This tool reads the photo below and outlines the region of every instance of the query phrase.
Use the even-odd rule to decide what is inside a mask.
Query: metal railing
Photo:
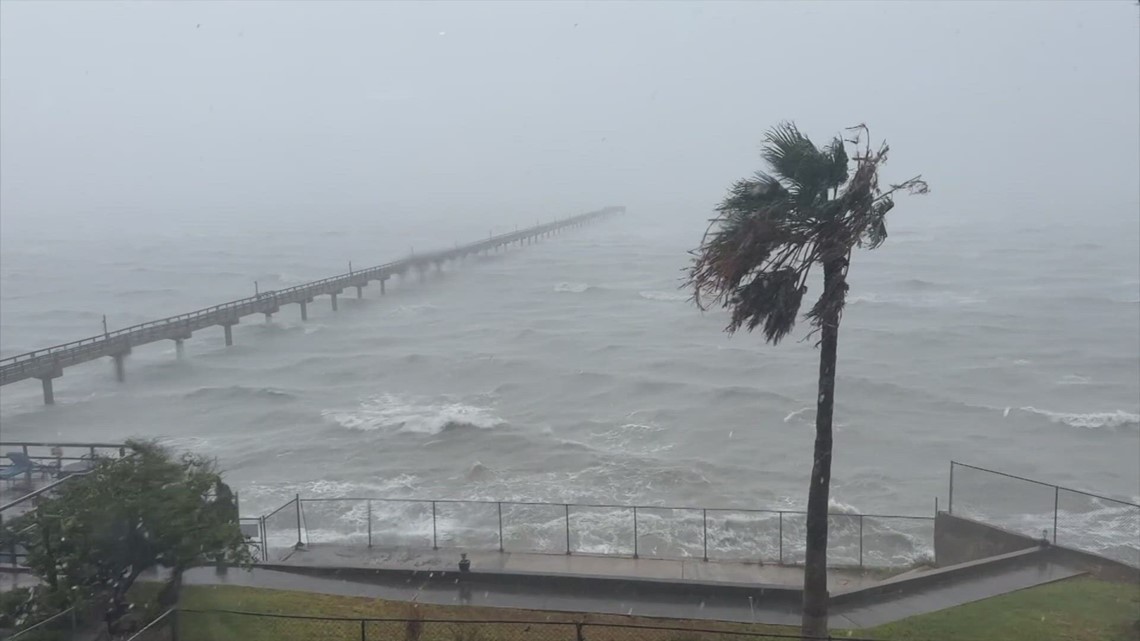
[[[31,500],[53,487],[70,475],[80,475],[89,470],[98,456],[123,457],[126,452],[126,445],[116,443],[87,443],[67,442],[61,443],[14,441],[0,441],[0,457],[4,458],[5,464],[15,464],[6,455],[11,452],[18,451],[36,466],[25,470],[22,476],[29,489],[13,501],[0,505],[0,523],[2,523],[3,513],[26,501]],[[32,477],[37,474],[44,478],[52,477],[56,480],[45,486],[37,488],[32,487]]]
[[[119,443],[56,442],[6,441],[0,441],[0,457],[4,457],[15,448],[19,449],[26,457],[33,461],[44,461],[55,464],[56,469],[62,469],[64,461],[81,461],[92,460],[99,455],[106,455],[108,449],[113,456],[116,452],[121,458],[125,453],[126,445]]]
[[[1049,540],[1054,544],[1101,556],[1140,568],[1140,505],[1123,500],[1056,485],[1007,473],[951,461],[948,512],[966,517],[1034,538]]]
[[[52,474],[55,478],[45,485],[27,491],[14,499],[0,505],[0,534],[4,534],[0,546],[0,561],[14,567],[19,567],[28,554],[23,542],[35,531],[35,525],[30,525],[16,532],[10,532],[4,529],[4,524],[35,508],[43,498],[51,496],[60,488],[87,476],[94,467],[96,460],[102,457],[112,460],[127,456],[126,445],[114,443],[80,443],[72,442],[62,443],[13,441],[15,442],[0,442],[0,452],[10,451],[10,448],[17,447],[32,461],[46,461],[43,468],[26,472],[30,481],[30,474]],[[70,470],[64,466],[63,461],[80,462],[84,464]],[[47,449],[46,453],[35,451]]]
[[[81,626],[81,620],[76,608],[70,607],[34,624],[17,631],[7,638],[11,641],[38,641],[42,639],[53,639],[66,638],[66,633],[73,632]]]
[[[5,521],[11,521],[36,507],[42,497],[49,495],[62,486],[86,476],[89,472],[83,471],[66,476],[0,507],[0,558],[4,559],[10,567],[17,568],[22,566],[21,561],[26,560],[28,553],[25,544],[36,531],[36,525],[32,524],[17,531],[9,532],[3,528]]]
[[[191,330],[217,323],[217,317],[222,312],[232,312],[231,316],[238,317],[255,312],[267,303],[274,303],[281,298],[290,298],[300,294],[316,294],[330,286],[350,286],[393,273],[397,273],[455,255],[498,246],[550,231],[584,222],[621,211],[621,207],[609,207],[604,209],[558,220],[526,229],[493,236],[487,239],[450,249],[410,256],[396,261],[250,297],[244,298],[165,318],[141,323],[128,327],[0,359],[0,383],[13,382],[19,377],[30,377],[55,361],[74,360],[96,353],[101,355],[106,345],[119,342],[126,346],[147,342],[151,336],[184,326]],[[162,330],[151,335],[147,330]],[[196,325],[195,321],[203,321],[202,325]]]
[[[389,641],[395,639],[509,641],[605,641],[625,638],[630,641],[676,641],[681,639],[697,641],[826,641],[841,639],[849,641],[873,641],[865,637],[850,635],[819,637],[805,636],[790,630],[786,632],[760,632],[749,630],[747,624],[729,624],[714,628],[712,622],[686,626],[665,623],[608,623],[571,620],[571,616],[507,620],[483,619],[452,619],[395,617],[357,618],[181,608],[164,614],[133,637],[131,641],[209,641],[240,632],[246,636],[287,641],[295,639],[299,641],[330,640]]]
[[[262,559],[281,558],[300,546],[325,543],[372,547],[456,548],[485,551],[607,555],[637,558],[668,558],[796,564],[803,563],[807,512],[786,510],[569,503],[371,498],[304,498],[298,496],[260,519]],[[934,517],[924,516],[836,513],[829,514],[829,564],[838,567],[904,567],[932,557]]]

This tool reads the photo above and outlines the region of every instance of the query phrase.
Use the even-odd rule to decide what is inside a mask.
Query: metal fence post
[[[367,527],[368,547],[371,548],[372,546],[372,508],[371,499],[367,499]]]
[[[570,536],[569,513],[569,504],[564,504],[565,512],[566,540],[566,554],[571,555]]]
[[[954,462],[955,461],[951,460],[950,467],[949,485],[948,508],[948,514],[952,514],[954,484],[953,480],[954,472]]]
[[[779,546],[778,544],[779,552],[779,564],[783,566],[783,511],[778,512],[779,520]]]
[[[859,516],[859,566],[863,568],[863,551],[864,545],[863,541],[864,529],[864,519],[862,513]]]
[[[1054,546],[1057,542],[1058,515],[1059,507],[1059,486],[1055,486],[1055,492],[1054,516],[1053,525],[1053,540]]]
[[[366,641],[366,620],[362,619],[360,622],[360,641]]]
[[[707,531],[707,509],[702,509],[702,530],[703,552],[703,560],[707,562],[708,558]]]
[[[265,516],[259,517],[260,527],[260,536],[263,561],[269,561],[268,552],[267,529],[265,520]]]
[[[300,500],[299,493],[295,494],[296,512],[297,540],[297,545],[298,548],[302,546],[302,526],[301,521]]]
[[[436,502],[431,500],[432,516],[433,542],[433,550],[438,550],[437,527],[437,517]]]
[[[502,521],[502,502],[497,502],[498,517],[499,535],[499,550],[501,553],[505,551],[504,548],[503,530]]]
[[[638,552],[638,533],[637,510],[637,506],[633,506],[633,541],[634,547],[633,558],[637,559],[639,555]]]

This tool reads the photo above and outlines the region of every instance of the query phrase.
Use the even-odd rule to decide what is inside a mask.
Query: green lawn
[[[1078,577],[981,601],[942,611],[915,617],[865,631],[865,636],[901,641],[915,641],[933,639],[941,641],[971,641],[987,639],[1000,639],[1006,641],[1138,641],[1140,635],[1140,586],[1101,581],[1089,578]]]
[[[851,634],[855,636],[898,641],[1137,641],[1140,637],[1136,624],[1140,616],[1140,587],[1085,578],[1075,578]],[[586,615],[481,607],[443,606],[384,601],[374,599],[224,586],[194,586],[185,588],[183,606],[192,609],[221,609],[284,614],[338,617],[401,618],[519,621],[514,623],[462,627],[445,623],[422,623],[418,641],[505,641],[531,639],[538,641],[573,641],[576,637],[573,626],[552,624],[579,621],[646,626],[663,625],[693,629],[780,634],[795,633],[791,628],[605,615]],[[181,641],[209,641],[233,638],[247,641],[306,639],[361,639],[360,622],[335,623],[187,612],[183,613]],[[743,639],[738,636],[677,631],[586,628],[585,638],[619,641],[681,641]],[[404,640],[408,634],[404,623],[368,623],[365,630],[367,639]]]

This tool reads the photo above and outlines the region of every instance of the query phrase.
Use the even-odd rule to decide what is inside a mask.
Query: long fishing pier
[[[196,331],[215,326],[223,327],[226,347],[233,344],[233,328],[244,316],[263,313],[267,319],[284,305],[299,304],[301,320],[307,320],[308,305],[318,296],[330,296],[332,309],[336,312],[338,297],[347,288],[355,287],[358,299],[363,297],[363,288],[374,282],[380,282],[380,294],[385,295],[385,282],[394,275],[402,276],[413,271],[422,275],[433,267],[439,271],[445,264],[471,255],[501,250],[515,243],[522,245],[623,212],[624,206],[607,208],[504,234],[445,250],[413,255],[396,261],[280,290],[260,293],[254,296],[221,304],[14,356],[0,360],[0,386],[36,377],[42,381],[44,404],[54,404],[53,380],[61,376],[64,368],[105,357],[112,357],[117,381],[125,381],[125,360],[133,347],[164,340],[175,341],[177,357],[183,357],[183,342]]]

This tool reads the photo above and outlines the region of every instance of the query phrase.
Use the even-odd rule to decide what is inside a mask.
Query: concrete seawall
[[[940,512],[936,515],[934,541],[936,566],[942,567],[964,563],[1038,547],[1042,542],[1039,540],[944,512]]]
[[[935,521],[935,548],[936,566],[943,567],[991,559],[995,557],[1012,556],[1016,553],[1040,548],[1040,558],[1074,567],[1104,580],[1140,584],[1140,569],[1108,558],[1062,546],[959,516],[939,511]]]

